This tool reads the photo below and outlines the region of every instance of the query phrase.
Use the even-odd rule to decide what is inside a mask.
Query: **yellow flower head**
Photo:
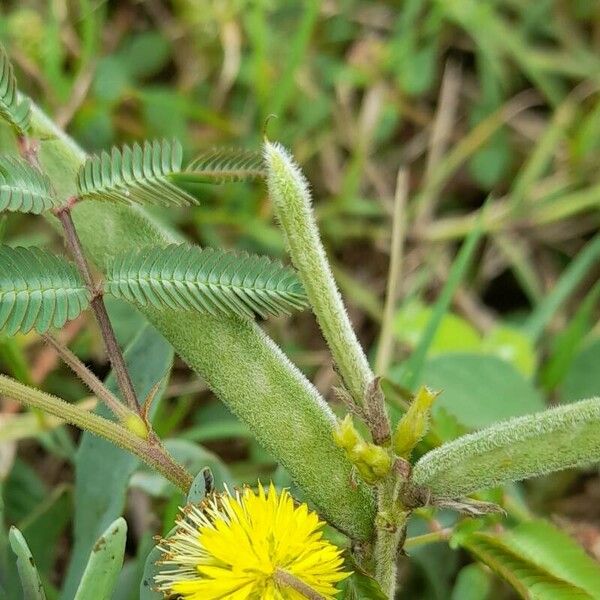
[[[296,506],[289,493],[285,490],[278,494],[272,484],[267,494],[260,484],[257,493],[247,487],[237,493],[212,494],[199,505],[190,505],[182,511],[175,533],[160,544],[164,554],[160,564],[165,568],[155,578],[158,591],[181,596],[184,600],[302,600],[308,597],[332,600],[337,596],[336,584],[350,574],[341,570],[343,561],[340,550],[323,538],[322,530],[324,523],[304,503]]]

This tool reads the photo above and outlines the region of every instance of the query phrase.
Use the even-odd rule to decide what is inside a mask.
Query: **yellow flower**
[[[186,600],[301,600],[308,598],[335,599],[337,592],[335,585],[350,574],[341,570],[343,561],[340,550],[323,538],[322,530],[324,522],[304,504],[296,506],[290,494],[285,490],[278,494],[272,483],[267,494],[259,483],[258,494],[248,488],[236,493],[212,494],[199,505],[190,505],[183,510],[173,535],[162,541],[160,547],[164,554],[160,563],[164,568],[155,578],[157,589],[166,595],[175,594]]]

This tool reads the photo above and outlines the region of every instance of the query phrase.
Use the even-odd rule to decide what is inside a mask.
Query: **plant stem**
[[[408,172],[403,167],[398,171],[394,203],[391,248],[391,254],[384,311],[378,350],[375,365],[375,371],[378,375],[385,376],[393,353],[394,339],[393,322],[398,294],[398,288],[402,273],[402,258],[406,231],[405,210],[406,201],[408,194]]]
[[[312,307],[345,385],[357,404],[363,405],[368,388],[374,377],[362,348],[353,329],[334,279],[326,253],[321,241],[312,207],[308,185],[300,170],[286,150],[280,145],[265,141],[264,152],[268,173],[268,186],[277,217],[283,230],[292,261],[299,273]]]
[[[47,333],[41,335],[46,343],[53,347],[65,363],[101,401],[103,401],[115,416],[121,421],[125,421],[127,417],[138,414],[133,413],[112,394],[104,385],[86,366],[79,358],[57,339]]]
[[[274,576],[275,581],[280,584],[290,588],[298,592],[306,598],[310,600],[325,600],[324,596],[322,596],[305,583],[290,573],[281,569],[276,569]]]
[[[452,528],[439,529],[441,530],[413,537],[407,539],[404,544],[404,549],[411,549],[426,544],[440,542],[448,540],[452,532]]]
[[[68,247],[91,295],[90,307],[94,314],[102,334],[109,359],[122,394],[130,409],[136,413],[141,415],[141,408],[138,400],[121,351],[119,346],[103,300],[102,293],[96,286],[92,276],[91,271],[84,254],[82,245],[74,225],[70,210],[77,198],[72,198],[55,212],[62,225]]]
[[[59,398],[20,383],[6,376],[0,375],[0,393],[29,407],[38,409],[60,418],[69,423],[104,438],[137,456],[143,461],[161,474],[184,492],[188,493],[194,478],[169,455],[162,445],[139,438],[134,435],[126,428],[105,418],[82,409],[75,405],[70,404]]]

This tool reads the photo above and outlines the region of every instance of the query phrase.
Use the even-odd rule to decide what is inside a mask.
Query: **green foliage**
[[[527,416],[511,419],[448,443],[424,455],[416,464],[413,471],[413,483],[428,489],[434,496],[444,498],[458,498],[482,489],[541,475],[550,472],[600,461],[600,398],[594,398]]]
[[[127,524],[123,518],[117,518],[106,530],[95,543],[91,553],[75,596],[73,600],[96,600],[107,599],[111,597],[120,571],[123,563],[127,530]]]
[[[598,367],[600,364],[600,339],[594,339],[588,344],[575,356],[566,376],[560,391],[560,397],[563,402],[573,402],[589,396],[598,393],[600,389],[600,370]]]
[[[181,170],[182,158],[182,146],[177,140],[145,141],[143,145],[136,143],[131,146],[125,145],[121,148],[112,148],[111,153],[103,152],[86,160],[79,170],[77,177],[78,195],[84,199],[95,199],[119,202],[131,202],[155,204],[166,206],[183,206],[197,203],[196,199],[170,181],[169,176]]]
[[[255,312],[264,317],[268,314],[287,314],[293,309],[299,309],[306,305],[306,299],[300,283],[293,272],[268,258],[185,245],[171,245],[164,248],[151,247],[121,254],[107,270],[106,292],[142,306],[207,313],[214,316],[226,315],[252,316]]]
[[[426,362],[419,382],[442,392],[433,407],[433,414],[438,415],[442,410],[456,418],[461,425],[471,429],[478,429],[512,417],[520,416],[543,410],[544,404],[542,396],[529,381],[510,364],[494,356],[471,353],[451,353],[437,356]]]
[[[22,590],[23,600],[46,600],[46,596],[32,555],[22,534],[17,528],[12,527],[9,533],[9,540],[12,550],[16,556],[17,564]]]
[[[455,538],[456,542],[468,550],[513,586],[523,598],[534,600],[590,600],[600,598],[600,567],[568,536],[544,521],[530,521],[521,524],[501,535],[479,532],[458,534]]]
[[[231,148],[214,149],[201,154],[190,163],[182,174],[175,176],[175,181],[179,182],[181,180],[202,183],[221,183],[251,179],[264,178],[266,173],[261,154],[255,151]]]
[[[76,318],[89,304],[89,293],[74,265],[62,258],[45,252],[37,248],[31,248],[0,246],[0,328],[4,328],[8,335],[14,335],[17,331],[27,332],[34,328],[42,334],[51,327],[62,327],[67,321]]]
[[[57,205],[57,199],[50,181],[48,177],[36,168],[31,166],[24,160],[16,157],[0,156],[0,211],[8,210],[8,211],[38,214],[50,209]]]
[[[12,65],[3,47],[0,44],[0,118],[6,121],[22,136],[29,128],[30,116],[30,104],[28,100],[20,100],[18,95],[16,81]]]

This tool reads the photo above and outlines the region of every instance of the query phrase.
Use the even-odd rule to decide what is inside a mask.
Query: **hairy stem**
[[[104,385],[86,366],[79,358],[57,339],[50,334],[46,333],[41,336],[47,344],[54,348],[64,362],[82,381],[95,395],[99,400],[103,401],[106,405],[117,418],[125,424],[132,418],[139,418],[138,414],[133,412],[121,402]]]
[[[70,251],[91,295],[90,307],[94,314],[100,329],[106,348],[108,356],[122,394],[130,409],[138,414],[141,414],[141,408],[138,400],[121,351],[119,346],[100,291],[96,287],[71,215],[71,207],[73,203],[73,198],[55,212],[63,228],[65,239]]]
[[[268,186],[277,217],[282,227],[292,261],[298,271],[310,302],[342,378],[351,395],[358,404],[363,404],[367,390],[374,377],[362,348],[353,329],[334,279],[326,253],[321,241],[311,204],[311,198],[307,183],[299,168],[284,148],[278,144],[267,142],[263,148],[268,171]]]
[[[275,581],[279,584],[292,589],[299,593],[306,598],[310,600],[325,600],[324,596],[322,596],[301,580],[285,570],[277,569],[275,572],[274,577]]]
[[[89,432],[104,438],[135,455],[166,478],[183,491],[188,493],[194,478],[169,455],[162,445],[144,440],[134,435],[126,428],[105,418],[68,403],[61,399],[36,389],[27,386],[0,374],[0,394],[17,401],[28,407],[39,409],[47,413],[60,418],[69,423]]]

